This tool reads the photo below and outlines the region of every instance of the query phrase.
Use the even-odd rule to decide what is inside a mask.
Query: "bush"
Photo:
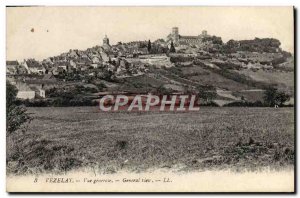
[[[55,99],[50,102],[50,106],[60,107],[75,106],[94,106],[98,105],[97,101],[93,101],[92,99],[84,97],[78,96],[77,96],[70,99],[69,98],[61,97]]]
[[[181,62],[185,62],[192,61],[195,59],[193,57],[189,57],[179,56],[171,56],[170,58],[170,62],[174,63]]]
[[[49,106],[49,102],[48,101],[43,99],[37,100],[30,100],[26,99],[28,100],[19,100],[19,103],[21,103],[25,105],[27,107],[45,107]]]
[[[203,86],[198,86],[197,89],[199,98],[205,100],[207,102],[208,102],[216,98],[217,97],[216,88],[210,85],[203,85],[205,86],[201,85]]]
[[[216,103],[212,101],[208,101],[210,102],[200,103],[200,106],[205,106],[214,107],[218,107],[220,106]]]
[[[15,86],[11,85],[7,80],[6,89],[6,129],[7,135],[11,134],[21,128],[25,123],[30,122],[31,119],[29,115],[26,111],[27,111],[24,107],[20,106],[17,106],[16,103],[17,99],[16,98],[17,94],[17,90]]]
[[[237,101],[235,102],[229,103],[224,105],[224,107],[264,107],[264,104],[260,101],[253,102],[243,101]]]
[[[155,94],[160,95],[170,95],[172,92],[172,90],[166,88],[162,85],[157,88],[156,89],[154,92]]]

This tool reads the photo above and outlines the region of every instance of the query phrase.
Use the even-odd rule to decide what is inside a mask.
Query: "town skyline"
[[[66,52],[71,49],[83,50],[98,45],[102,45],[102,40],[106,34],[113,45],[120,41],[124,42],[149,40],[153,41],[161,38],[165,39],[170,32],[172,27],[179,27],[180,34],[198,36],[203,30],[207,30],[209,34],[219,36],[226,42],[231,39],[238,40],[244,40],[257,38],[274,38],[280,40],[282,49],[293,53],[293,20],[289,17],[291,6],[284,9],[262,7],[259,9],[253,9],[246,7],[236,10],[231,8],[205,7],[198,7],[194,8],[190,7],[173,7],[169,8],[159,7],[154,9],[151,7],[81,7],[79,11],[80,17],[75,19],[77,7],[70,7],[64,8],[52,7],[45,10],[41,7],[34,7],[32,8],[19,8],[11,10],[7,7],[7,36],[7,60],[16,60],[21,61],[24,59],[33,58],[40,60]],[[270,25],[270,20],[276,22]],[[113,8],[114,15],[111,14]],[[133,14],[131,9],[135,9]],[[268,20],[263,20],[262,16]],[[232,21],[227,20],[232,17]],[[245,21],[242,24],[240,20]],[[26,14],[26,21],[24,17]]]

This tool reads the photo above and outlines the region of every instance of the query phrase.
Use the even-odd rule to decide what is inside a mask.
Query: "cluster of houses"
[[[46,74],[41,77],[37,79],[35,78],[30,78],[22,76],[23,77],[17,78],[16,78],[10,75],[7,76],[7,80],[12,84],[15,85],[18,91],[17,96],[17,98],[24,99],[34,99],[39,98],[41,99],[46,98],[46,90],[55,87],[59,86],[60,82],[51,74]]]
[[[102,45],[93,47],[86,50],[71,50],[58,56],[50,57],[41,61],[38,61],[34,59],[28,59],[20,62],[16,61],[6,61],[6,67],[7,79],[16,86],[19,91],[17,97],[22,99],[45,98],[45,91],[49,88],[57,86],[61,81],[56,78],[61,75],[65,75],[76,72],[81,75],[96,76],[101,78],[101,74],[108,71],[121,78],[129,75],[133,76],[137,75],[141,75],[147,71],[146,64],[149,64],[148,59],[152,59],[152,56],[147,57],[149,54],[147,47],[146,41],[140,41],[127,43],[125,44],[119,43],[113,46],[110,45],[108,37],[106,35]],[[137,62],[131,61],[132,57],[142,56],[140,57],[145,61]]]
[[[212,49],[221,45],[219,42],[220,37],[211,36],[204,30],[199,36],[183,36],[179,34],[179,29],[175,26],[166,39],[159,39],[150,44],[149,49],[149,41],[134,41],[126,43],[117,42],[114,46],[110,44],[109,39],[106,35],[101,46],[97,46],[83,50],[71,50],[58,56],[50,57],[41,61],[30,59],[24,60],[20,62],[16,61],[7,61],[6,66],[7,78],[11,83],[16,85],[19,91],[18,97],[24,99],[43,98],[47,97],[45,90],[59,85],[65,81],[64,76],[70,74],[76,73],[84,77],[86,76],[102,78],[106,72],[111,72],[118,78],[141,75],[148,71],[148,65],[154,65],[157,67],[171,67],[175,65],[170,61],[170,57],[196,58],[211,67],[215,67],[228,64],[236,65],[240,68],[249,69],[273,69],[272,60],[278,57],[278,53],[237,52],[228,54],[218,53],[214,53]],[[173,43],[176,48],[176,52],[172,53],[168,50]],[[213,43],[210,38],[217,39],[217,43]]]

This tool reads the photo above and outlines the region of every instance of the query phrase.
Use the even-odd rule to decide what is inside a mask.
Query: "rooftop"
[[[9,65],[19,65],[18,61],[6,61],[6,65],[8,66]]]

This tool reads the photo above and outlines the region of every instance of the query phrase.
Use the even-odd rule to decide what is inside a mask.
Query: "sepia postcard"
[[[202,7],[198,6],[174,7],[109,7],[93,6],[87,7],[55,6],[14,7],[6,6],[6,192],[128,192],[132,193],[149,192],[224,193],[228,192],[257,193],[295,193],[295,90],[294,29],[294,7]]]

